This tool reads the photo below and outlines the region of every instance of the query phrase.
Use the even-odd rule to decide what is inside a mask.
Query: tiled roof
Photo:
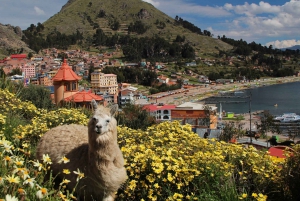
[[[60,68],[56,74],[53,78],[52,80],[55,81],[77,81],[81,79],[72,69],[67,63],[65,59],[64,58],[62,66]]]
[[[90,91],[81,91],[77,93],[72,95],[73,96],[70,96],[66,98],[65,97],[65,101],[80,102],[91,102],[94,98],[94,100],[99,101],[103,100],[104,99],[100,96],[96,95]]]

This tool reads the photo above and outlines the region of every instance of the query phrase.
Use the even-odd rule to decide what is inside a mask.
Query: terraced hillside
[[[44,32],[46,34],[56,30],[62,33],[70,34],[75,32],[78,30],[83,33],[85,38],[92,37],[97,28],[101,28],[108,36],[116,33],[123,34],[128,34],[128,26],[136,21],[140,21],[148,27],[147,32],[141,35],[136,35],[139,37],[151,36],[158,35],[172,42],[175,39],[177,35],[185,36],[187,42],[191,43],[197,52],[217,52],[217,49],[226,50],[232,49],[232,46],[219,40],[214,38],[193,33],[190,31],[175,23],[175,20],[171,17],[160,11],[150,4],[140,0],[112,0],[108,1],[104,0],[71,0],[62,7],[61,11],[56,14],[43,23],[44,27],[45,27]],[[111,25],[115,22],[119,22],[119,27],[117,30],[113,30]],[[162,24],[165,26],[160,26]]]

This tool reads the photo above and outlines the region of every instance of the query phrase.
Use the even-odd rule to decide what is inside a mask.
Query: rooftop
[[[64,58],[63,63],[59,69],[58,70],[56,74],[53,78],[53,81],[77,81],[81,79],[72,69],[67,63],[65,59]]]

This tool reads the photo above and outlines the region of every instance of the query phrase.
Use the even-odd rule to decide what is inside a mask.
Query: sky
[[[158,9],[173,18],[177,16],[192,23],[202,30],[207,30],[211,32],[215,38],[225,35],[228,38],[238,40],[242,39],[249,43],[253,41],[258,44],[269,47],[271,45],[275,48],[281,48],[290,47],[296,45],[300,45],[300,0],[268,0],[264,1],[250,0],[248,1],[240,0],[148,0],[143,1],[150,3]],[[61,7],[68,1],[66,0],[0,0],[0,23],[5,24],[10,24],[14,26],[19,26],[24,30],[32,24],[42,23],[60,11]]]

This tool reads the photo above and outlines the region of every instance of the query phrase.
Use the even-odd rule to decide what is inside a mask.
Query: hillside
[[[56,14],[43,23],[44,27],[44,34],[48,34],[55,30],[56,30],[62,33],[71,34],[77,31],[84,33],[83,34],[85,38],[91,37],[95,32],[97,27],[101,28],[107,35],[112,35],[116,33],[123,34],[128,34],[127,28],[132,23],[139,20],[148,27],[147,32],[138,37],[147,36],[151,37],[157,35],[166,39],[169,41],[173,41],[177,35],[185,36],[187,42],[191,43],[196,51],[200,53],[209,52],[217,52],[217,48],[221,50],[227,50],[232,49],[232,46],[219,40],[214,38],[193,33],[179,25],[176,25],[175,20],[171,17],[160,11],[150,4],[140,0],[113,0],[109,1],[99,0],[70,0],[62,7],[61,11]],[[110,25],[118,21],[120,25],[118,30],[112,30]],[[160,23],[164,23],[164,27],[159,26]]]
[[[19,53],[23,47],[23,52],[25,53],[32,52],[32,50],[28,48],[27,44],[22,41],[22,31],[20,27],[14,27],[10,25],[4,25],[0,23],[0,59],[13,53]]]

